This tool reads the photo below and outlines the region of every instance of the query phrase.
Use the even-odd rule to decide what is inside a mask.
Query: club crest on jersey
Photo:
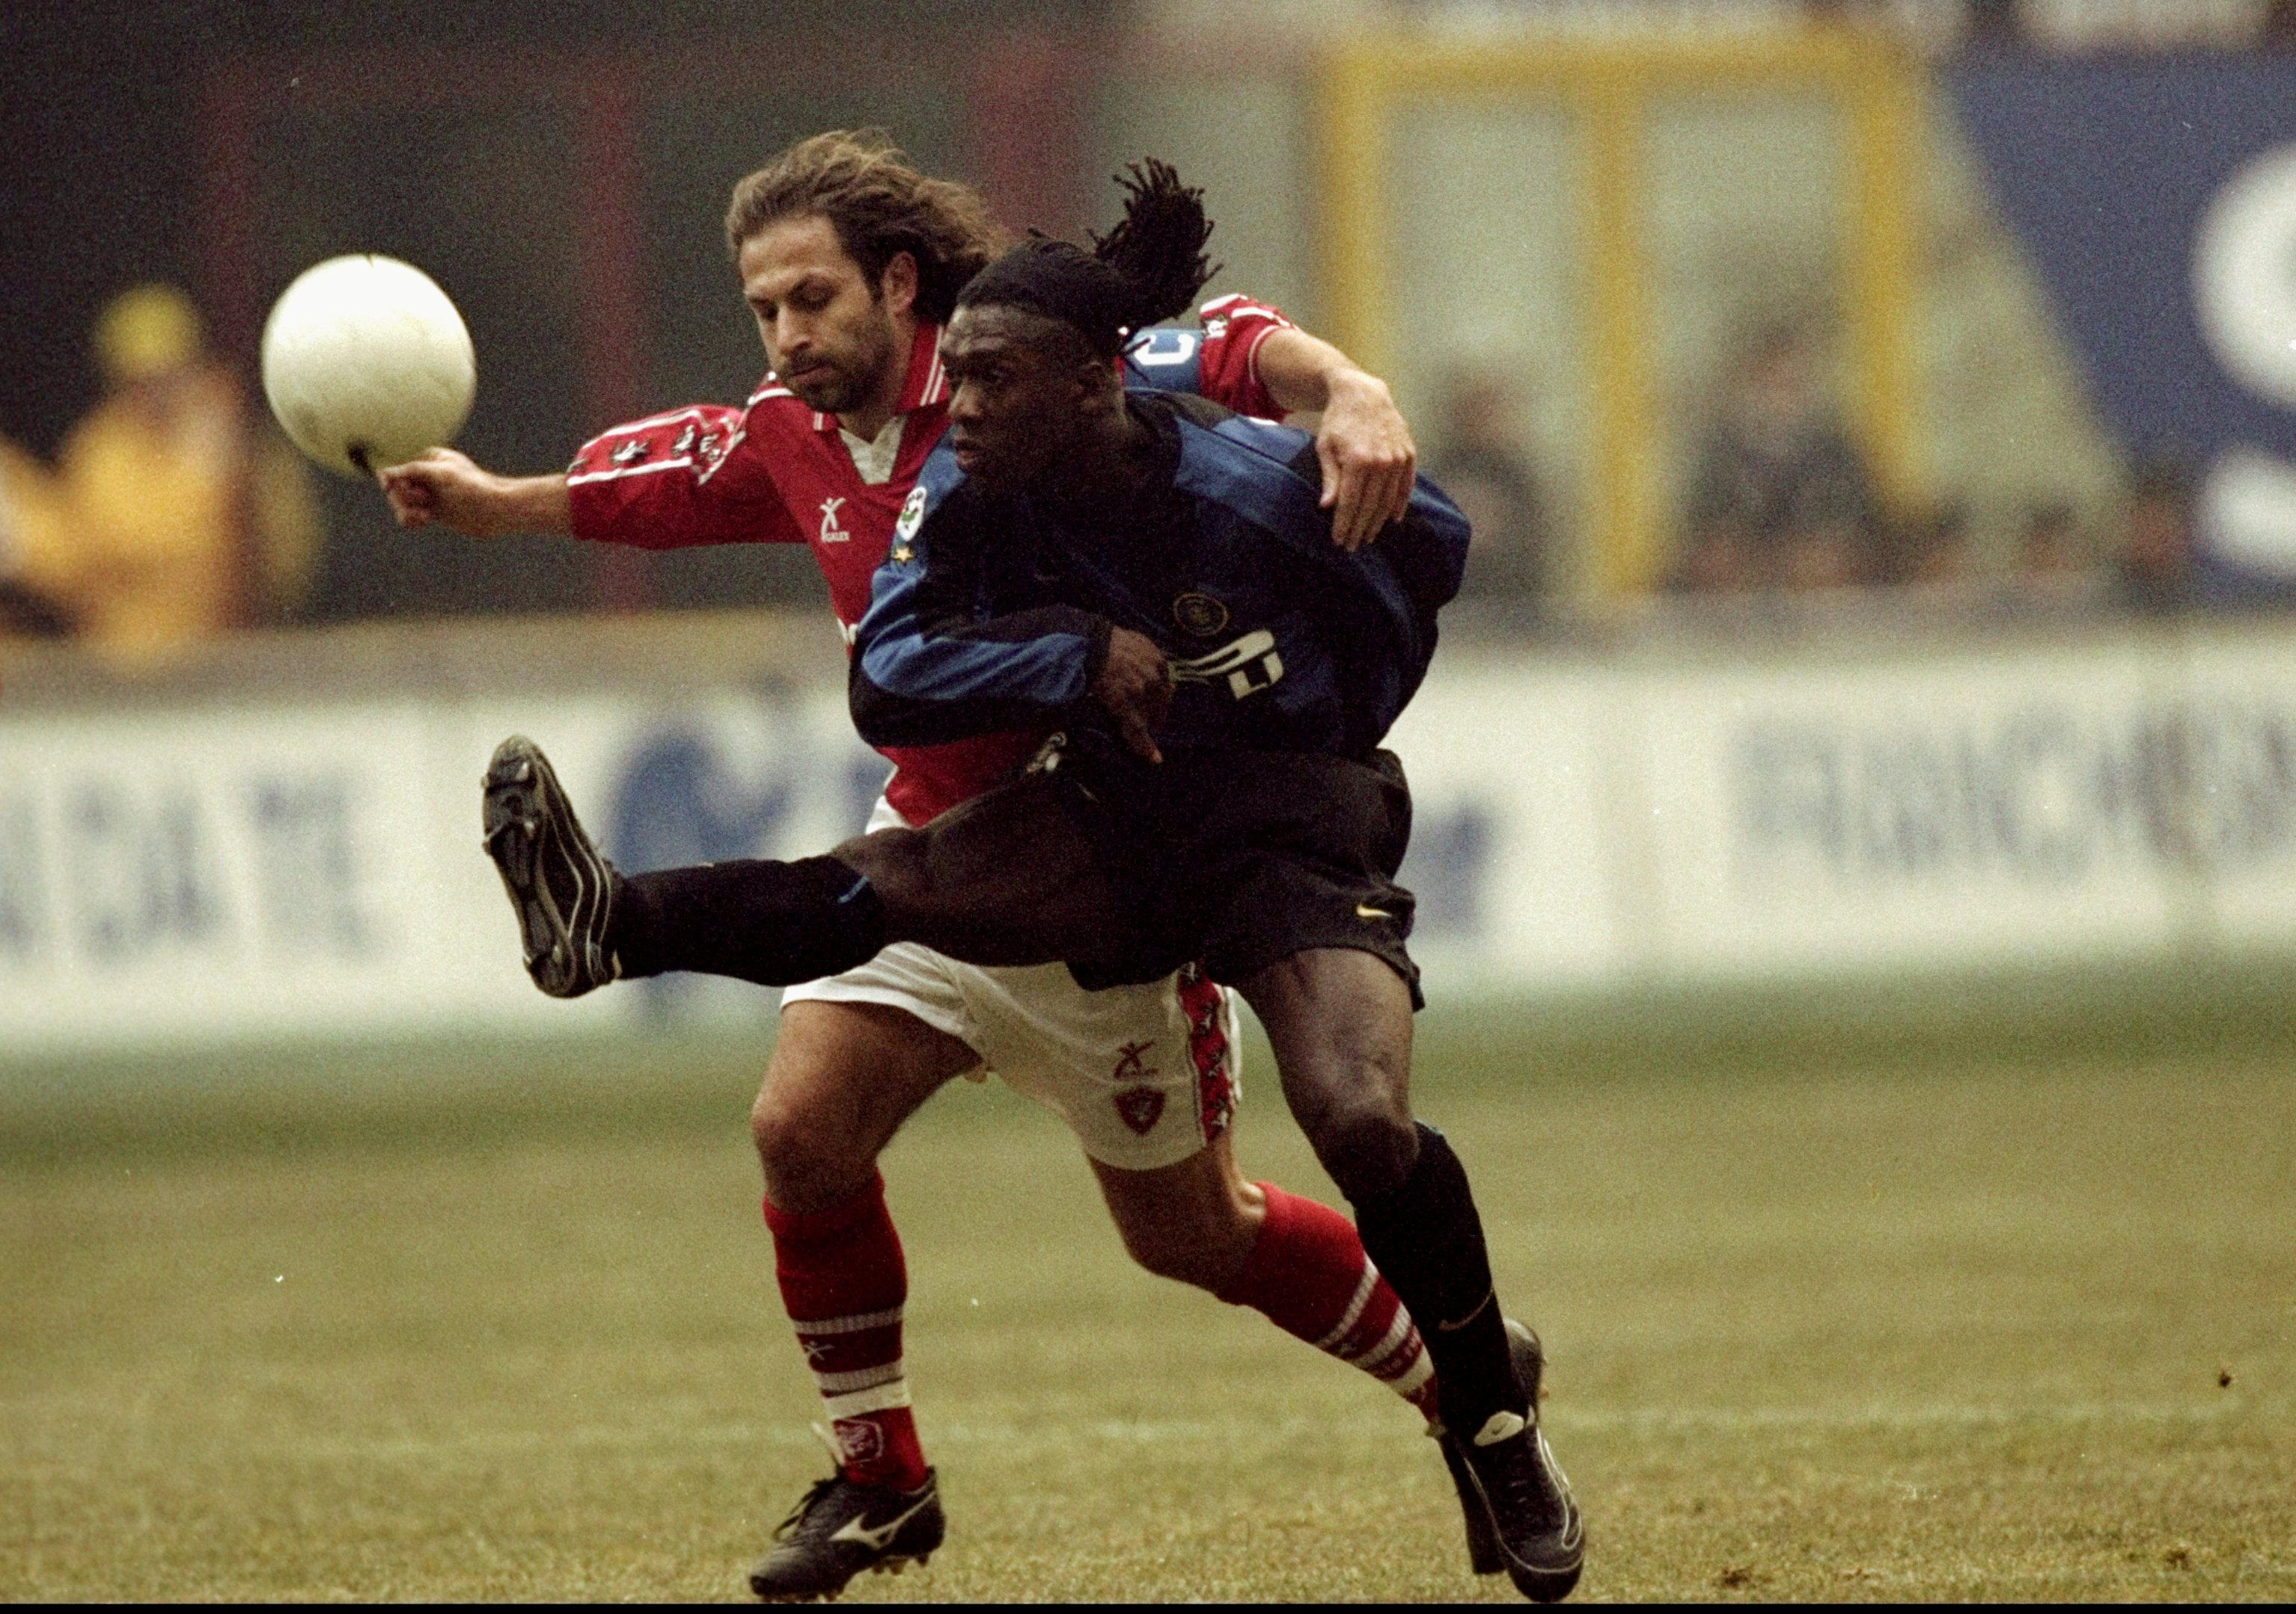
[[[900,512],[895,528],[895,537],[898,541],[913,538],[921,527],[928,500],[927,491],[922,485],[913,487]]]
[[[1165,1107],[1165,1094],[1160,1087],[1136,1086],[1119,1091],[1113,1097],[1114,1105],[1121,1119],[1135,1133],[1144,1136],[1154,1128]]]
[[[1182,629],[1193,635],[1210,637],[1225,630],[1232,619],[1228,608],[1216,597],[1199,590],[1180,594],[1172,602],[1171,610],[1174,619]]]
[[[839,520],[839,510],[846,501],[845,496],[830,496],[822,501],[818,541],[824,545],[850,542],[852,535]]]

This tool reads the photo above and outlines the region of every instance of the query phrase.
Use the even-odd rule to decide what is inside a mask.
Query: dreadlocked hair
[[[986,267],[958,294],[957,306],[1009,306],[1059,321],[1077,330],[1097,356],[1113,360],[1132,332],[1185,314],[1220,266],[1211,263],[1203,251],[1214,226],[1204,212],[1201,189],[1183,185],[1172,166],[1151,158],[1116,176],[1126,195],[1123,217],[1105,234],[1092,234],[1092,250],[1037,233]]]
[[[833,130],[798,143],[734,186],[726,219],[728,246],[736,258],[750,237],[786,217],[826,217],[843,247],[875,287],[894,255],[910,252],[918,267],[917,315],[931,324],[946,324],[964,284],[1001,250],[1009,238],[996,226],[982,198],[968,186],[921,174],[882,129]]]
[[[1142,289],[1144,324],[1160,323],[1187,312],[1200,291],[1222,266],[1210,262],[1203,250],[1214,228],[1204,211],[1201,188],[1183,186],[1172,166],[1152,157],[1115,177],[1127,194],[1123,217],[1104,235],[1092,234],[1093,255]]]

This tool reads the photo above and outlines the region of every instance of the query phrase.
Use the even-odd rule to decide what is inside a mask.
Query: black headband
[[[1064,323],[1079,332],[1097,356],[1111,360],[1118,355],[1129,331],[1153,320],[1146,314],[1143,292],[1119,271],[1069,242],[1040,237],[1029,240],[988,265],[967,284],[958,299],[958,307],[989,306],[1013,307]]]

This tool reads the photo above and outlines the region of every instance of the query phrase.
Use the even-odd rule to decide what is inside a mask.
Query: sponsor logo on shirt
[[[818,541],[824,545],[849,543],[852,535],[839,520],[839,511],[846,500],[845,496],[830,496],[822,501]]]
[[[1272,686],[1283,677],[1284,668],[1272,631],[1262,629],[1242,635],[1227,645],[1199,658],[1172,660],[1169,664],[1170,676],[1176,683],[1225,684],[1232,698],[1240,700]]]

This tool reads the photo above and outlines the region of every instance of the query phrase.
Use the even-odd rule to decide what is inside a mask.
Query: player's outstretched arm
[[[1262,386],[1288,412],[1321,412],[1316,444],[1324,475],[1320,504],[1333,512],[1332,541],[1349,553],[1375,538],[1385,526],[1404,517],[1417,470],[1415,442],[1385,382],[1363,370],[1333,345],[1288,325],[1267,333],[1254,356]]]
[[[378,477],[398,526],[410,528],[438,525],[479,539],[521,533],[570,536],[573,529],[567,479],[562,474],[512,478],[488,471],[458,450],[436,447],[407,463],[379,471]]]

